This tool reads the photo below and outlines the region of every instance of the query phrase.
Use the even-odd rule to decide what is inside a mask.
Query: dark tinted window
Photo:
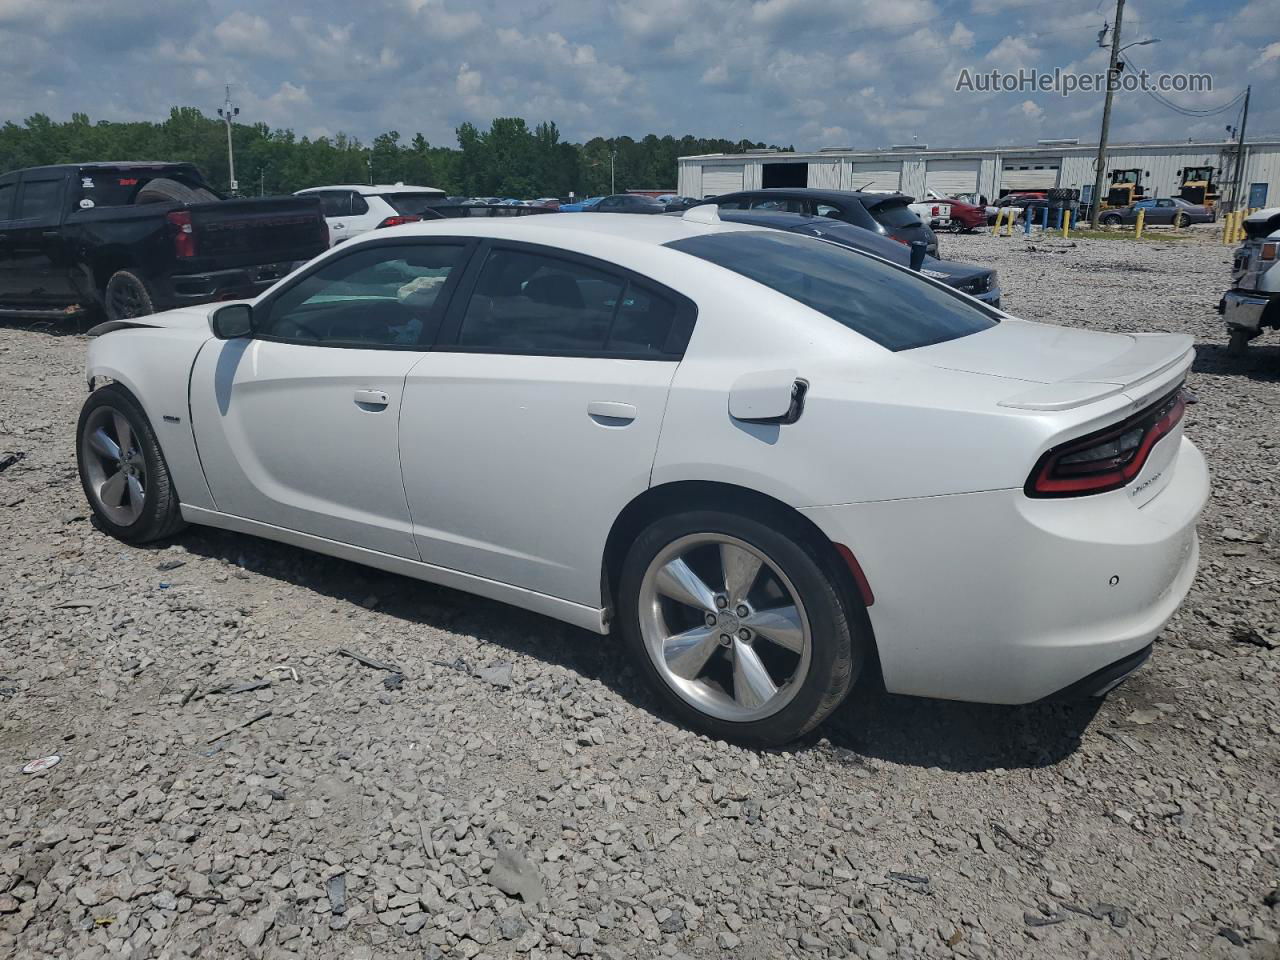
[[[896,229],[921,225],[920,218],[904,203],[894,203],[890,204],[883,204],[872,208],[870,212],[874,219],[887,228]]]
[[[363,195],[353,192],[350,195],[351,215],[361,215],[369,212],[369,206]]]
[[[398,214],[420,216],[430,207],[444,203],[446,199],[442,194],[414,193],[385,194],[381,197],[389,203]]]
[[[53,219],[57,217],[62,184],[62,179],[55,180],[31,180],[23,183],[16,219]]]
[[[676,313],[676,306],[667,298],[635,282],[629,282],[617,307],[605,345],[605,351],[632,354],[664,354]]]
[[[0,220],[5,220],[10,219],[10,214],[11,208],[16,192],[16,182],[0,184]]]
[[[573,262],[515,250],[492,250],[482,270],[462,321],[459,345],[519,353],[589,354],[603,351],[625,282],[614,275]]]
[[[328,217],[342,217],[351,215],[351,193],[344,191],[328,191],[318,194],[321,201],[323,216]]]
[[[464,248],[456,244],[407,244],[391,246],[373,245],[332,260],[280,296],[270,307],[264,334],[271,337],[309,344],[355,346],[413,346],[432,341],[440,318],[437,301],[452,270],[463,260]]]
[[[668,246],[739,273],[822,313],[890,350],[903,350],[949,340],[989,328],[997,322],[993,315],[916,275],[833,244],[777,231],[710,234],[671,242]]]

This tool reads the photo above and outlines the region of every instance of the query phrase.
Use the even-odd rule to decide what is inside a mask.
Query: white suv
[[[308,188],[297,192],[300,196],[318,196],[321,201],[332,245],[376,229],[439,216],[430,210],[431,205],[445,199],[444,191],[436,188],[398,184],[391,185],[343,185]]]

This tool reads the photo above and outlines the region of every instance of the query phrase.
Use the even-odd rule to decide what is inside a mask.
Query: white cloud
[[[1019,104],[1017,110],[1024,118],[1037,121],[1043,118],[1045,112],[1040,106],[1030,99],[1026,99]]]
[[[255,53],[264,54],[272,52],[273,44],[271,27],[263,17],[236,10],[214,28],[214,35],[224,49],[233,54]]]
[[[966,27],[962,22],[957,21],[954,26],[949,37],[949,43],[954,46],[966,49],[970,48],[973,44],[975,36],[974,32]]]

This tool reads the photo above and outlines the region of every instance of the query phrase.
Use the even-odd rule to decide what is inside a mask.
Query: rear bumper
[[[1208,472],[1202,455],[1188,440],[1180,439],[1171,460],[1153,476],[1140,475],[1129,487],[1096,496],[1036,501],[1015,490],[812,508],[803,510],[833,541],[847,545],[859,560],[876,598],[869,611],[886,688],[893,693],[1007,704],[1028,703],[1048,697],[1135,655],[1150,645],[1180,604],[1194,580],[1199,554],[1195,525],[1208,493]],[[1165,488],[1140,507],[1134,492],[1168,474]]]
[[[1263,313],[1272,301],[1271,295],[1258,293],[1247,293],[1236,290],[1229,290],[1222,298],[1218,306],[1218,310],[1228,328],[1245,330],[1255,334],[1261,330]]]
[[[260,264],[231,269],[187,274],[176,274],[155,283],[158,306],[166,309],[221,300],[247,299],[255,297],[292,271],[298,263],[294,261]]]

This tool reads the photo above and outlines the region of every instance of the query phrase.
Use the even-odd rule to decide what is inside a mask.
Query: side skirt
[[[188,522],[261,537],[379,569],[485,597],[545,615],[599,634],[609,633],[604,610],[576,603],[474,575],[422,562],[383,553],[203,508],[182,504],[182,518]]]

